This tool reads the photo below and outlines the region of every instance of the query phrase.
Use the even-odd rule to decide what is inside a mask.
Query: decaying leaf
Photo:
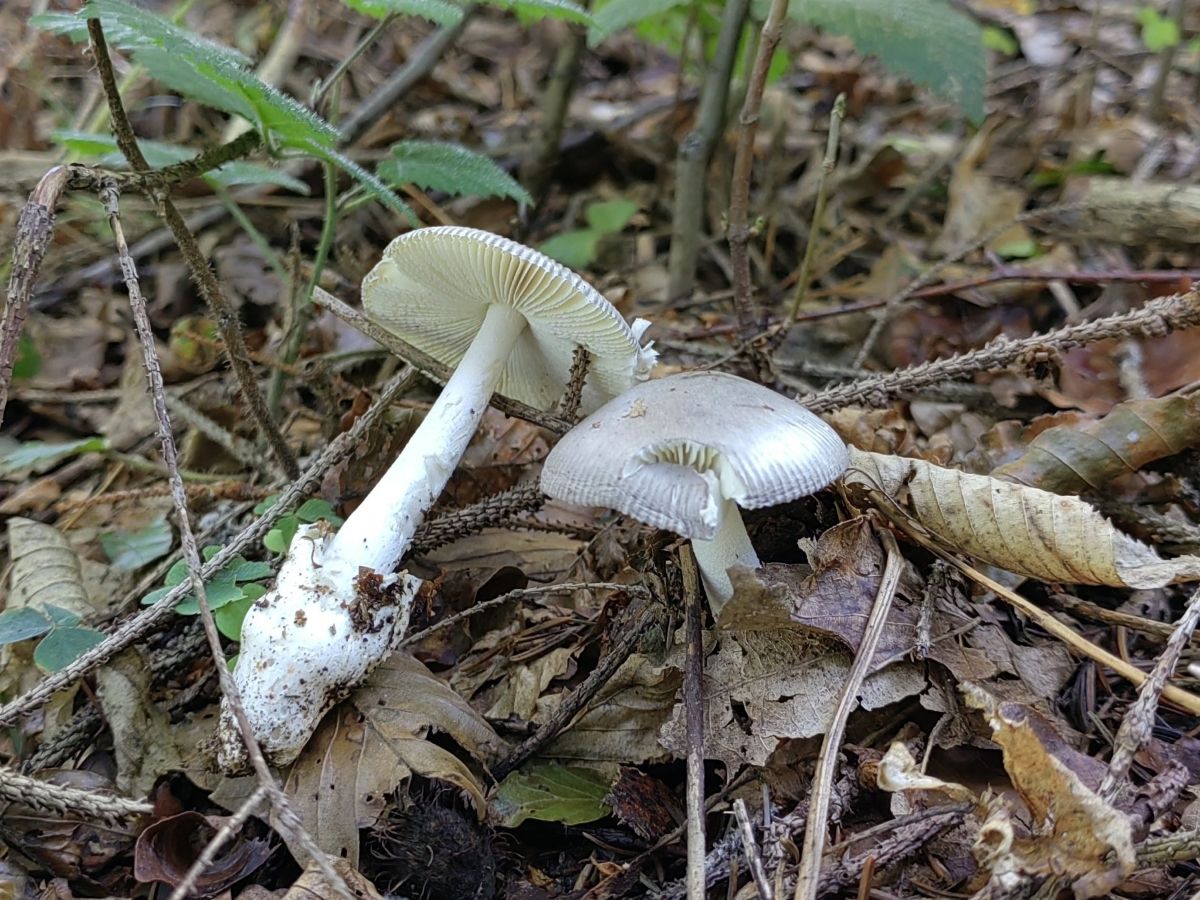
[[[968,685],[963,688],[968,704],[984,712],[1003,751],[1005,768],[1032,817],[1030,834],[1020,833],[1005,814],[986,822],[980,836],[986,863],[991,866],[993,879],[1009,879],[1017,875],[1054,875],[1069,879],[1078,899],[1103,895],[1124,881],[1135,869],[1135,856],[1129,819],[1095,794],[1080,774],[1102,764],[1071,749],[1035,711],[1016,703],[1001,702],[983,690]]]
[[[612,778],[594,770],[551,763],[538,763],[509,774],[497,787],[491,799],[490,810],[492,819],[500,826],[514,828],[529,818],[574,825],[595,821],[609,814],[605,800],[612,784]]]
[[[324,900],[338,895],[318,866],[310,862],[304,873],[296,880],[283,896],[283,900]],[[357,870],[354,864],[347,860],[331,856],[329,861],[335,871],[358,900],[383,900],[382,896],[368,879]]]
[[[939,538],[945,546],[1017,574],[1045,581],[1136,588],[1154,588],[1173,583],[1200,579],[1200,558],[1187,556],[1164,560],[1150,547],[1118,531],[1105,518],[1081,500],[984,476],[974,475],[916,460],[852,450],[850,467],[844,483],[879,489],[912,515],[919,524]]]
[[[679,803],[662,781],[630,766],[622,766],[618,778],[613,784],[604,802],[611,807],[614,815],[623,823],[644,839],[655,841],[669,833],[682,819],[683,813]]]
[[[84,587],[78,558],[67,540],[53,527],[26,518],[12,518],[8,524],[12,564],[10,580],[11,589],[6,607],[11,608],[49,603],[81,618],[89,615],[95,611],[89,602]]]
[[[976,800],[975,795],[963,785],[953,782],[948,782],[921,772],[914,757],[902,741],[895,741],[890,747],[878,765],[877,783],[880,789],[889,792],[916,790],[936,791],[954,800]]]
[[[1101,490],[1115,478],[1131,473],[1156,460],[1173,455],[1200,442],[1200,393],[1132,401],[1118,404],[1106,415],[1096,421],[1051,427],[1037,434],[1021,457],[992,471],[993,477],[1062,494],[1078,493],[1087,490]]]
[[[203,815],[194,811],[187,811],[155,822],[138,836],[134,856],[134,875],[142,883],[161,882],[173,887],[180,883],[203,849],[229,817]],[[273,849],[270,840],[248,837],[242,832],[225,844],[217,855],[202,872],[195,885],[200,894],[207,896],[219,893],[246,877],[266,862]]]

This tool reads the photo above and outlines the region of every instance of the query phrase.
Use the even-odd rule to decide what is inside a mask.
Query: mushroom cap
[[[632,328],[608,301],[574,272],[536,251],[505,238],[472,228],[448,226],[417,229],[391,241],[381,260],[363,279],[362,294],[366,314],[381,326],[449,366],[456,366],[478,332],[490,303],[502,304],[523,313],[528,323],[508,359],[498,384],[497,393],[544,410],[550,409],[559,398],[568,379],[576,345],[582,345],[592,355],[582,408],[590,411],[647,375],[658,354],[648,346],[640,346],[640,337],[649,323],[637,319]]]
[[[613,508],[649,524],[691,538],[708,541],[717,533],[724,500],[752,509],[775,505],[815,492],[840,476],[848,465],[848,452],[842,440],[824,421],[791,399],[745,379],[723,373],[690,372],[639,383],[580,422],[558,442],[545,461],[541,477],[542,489],[551,497],[574,504]]]

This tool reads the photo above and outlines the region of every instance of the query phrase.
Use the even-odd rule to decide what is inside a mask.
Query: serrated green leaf
[[[239,52],[218,42],[204,38],[161,17],[124,0],[89,0],[76,16],[85,23],[88,18],[101,18],[109,42],[134,49],[147,46],[155,46],[182,53],[199,53],[223,59],[234,65],[249,66],[252,60]]]
[[[100,437],[91,437],[63,443],[48,443],[40,441],[25,442],[6,452],[0,454],[0,477],[7,477],[26,472],[41,473],[53,467],[66,458],[88,452],[102,451],[108,449],[108,440]]]
[[[595,24],[589,31],[589,44],[598,44],[615,32],[680,6],[688,4],[692,0],[612,0],[600,8],[594,16]]]
[[[887,67],[953,102],[973,121],[980,122],[984,115],[984,90],[987,74],[987,64],[981,27],[969,16],[952,7],[944,0],[856,0],[852,4],[841,0],[800,0],[789,7],[789,13],[796,18],[850,38],[861,52],[878,56]]]
[[[0,612],[0,646],[15,643],[45,634],[54,626],[50,618],[39,610],[31,607],[18,607]]]
[[[300,142],[298,148],[319,159],[332,163],[353,177],[369,195],[402,216],[415,227],[420,223],[410,207],[403,201],[379,178],[346,156],[331,148],[310,142]]]
[[[588,204],[584,212],[584,217],[591,229],[603,236],[620,232],[629,222],[639,209],[638,205],[631,201],[622,199],[613,200]]]
[[[464,195],[508,197],[526,203],[531,203],[532,199],[525,189],[505,171],[487,157],[459,145],[440,142],[411,140],[398,143],[391,147],[391,158],[380,162],[376,170],[383,181],[393,185],[412,183],[423,189],[441,191],[454,196]]]
[[[468,2],[487,5],[516,12],[527,21],[549,17],[579,24],[589,27],[595,26],[595,20],[585,9],[570,0],[468,0]]]
[[[532,765],[509,775],[498,786],[489,806],[501,826],[512,828],[529,819],[575,825],[593,821],[608,815],[609,809],[603,801],[611,788],[611,779],[593,770],[548,763]]]
[[[102,549],[114,567],[119,571],[134,571],[162,557],[170,551],[173,541],[173,532],[165,517],[158,517],[144,528],[131,532],[116,532],[102,533],[99,538]]]
[[[420,17],[442,26],[452,26],[462,19],[463,13],[461,8],[443,0],[345,0],[347,6],[365,14],[378,18],[384,18],[390,14]]]
[[[75,626],[55,628],[39,643],[34,652],[33,661],[39,668],[48,673],[52,673],[61,670],[105,639],[105,634],[95,629]]]

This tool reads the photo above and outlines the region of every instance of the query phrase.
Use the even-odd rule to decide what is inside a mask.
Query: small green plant
[[[263,539],[263,544],[268,551],[275,554],[282,554],[286,552],[301,525],[314,523],[323,519],[335,526],[340,526],[344,520],[335,514],[332,507],[328,502],[318,499],[308,499],[292,513],[281,517]],[[279,495],[271,495],[256,506],[254,512],[260,515],[268,510],[276,501]]]
[[[0,645],[9,645],[36,638],[41,638],[34,650],[33,661],[43,671],[52,673],[62,669],[105,638],[105,634],[96,629],[80,625],[80,618],[66,609],[48,603],[35,606],[24,606],[0,612]]]
[[[639,209],[636,203],[621,199],[588,204],[583,214],[588,227],[560,233],[539,246],[540,251],[571,268],[586,269],[594,262],[603,239],[622,231]]]
[[[267,589],[261,582],[273,575],[272,566],[265,562],[249,561],[240,556],[236,556],[205,582],[205,594],[218,629],[225,636],[236,641],[240,636],[242,622],[251,604],[265,594]],[[151,605],[188,579],[187,563],[181,559],[173,565],[165,577],[163,586],[145,595],[141,601],[143,605]],[[198,601],[194,594],[184,597],[173,609],[179,615],[192,616],[200,614]],[[201,553],[206,562],[220,551],[220,546],[206,546]]]
[[[1144,7],[1139,10],[1136,16],[1136,20],[1140,26],[1142,40],[1147,50],[1156,53],[1178,45],[1182,37],[1179,26],[1173,19],[1163,16],[1159,11],[1152,7]]]

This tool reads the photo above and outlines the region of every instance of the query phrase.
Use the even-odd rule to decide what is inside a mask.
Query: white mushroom
[[[277,580],[277,588],[253,606],[243,624],[239,661],[234,675],[256,735],[269,759],[281,765],[295,758],[322,715],[385,658],[406,625],[411,598],[420,582],[407,575],[391,576],[417,528],[457,466],[494,392],[542,409],[550,409],[564,390],[577,345],[589,351],[590,367],[582,407],[590,410],[648,375],[656,354],[639,340],[648,324],[640,319],[631,327],[608,301],[573,272],[528,247],[482,231],[455,226],[419,229],[395,239],[363,283],[363,304],[371,319],[442,362],[457,367],[435,403],[392,466],[334,536],[310,526],[297,534]],[[230,714],[223,709],[220,738],[222,766],[237,767],[243,758]]]
[[[723,373],[693,372],[640,383],[589,416],[562,438],[546,459],[541,478],[542,489],[553,498],[580,505],[605,506],[690,539],[714,614],[734,595],[728,569],[735,565],[756,567],[760,564],[737,507],[764,508],[813,493],[836,479],[848,465],[847,448],[827,424],[796,402],[750,381]]]

